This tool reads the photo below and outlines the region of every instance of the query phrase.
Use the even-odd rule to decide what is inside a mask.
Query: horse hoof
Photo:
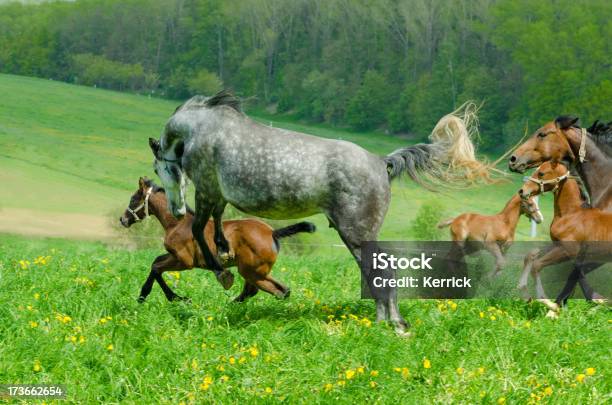
[[[288,287],[284,294],[283,299],[288,299],[290,297],[291,293],[291,289],[289,288]]]
[[[145,302],[146,298],[147,297],[141,296],[139,296],[137,300],[137,302],[141,304]]]
[[[228,270],[224,270],[224,271],[218,274],[217,275],[217,279],[226,291],[227,290],[231,288],[234,282],[234,277],[232,272]]]
[[[559,315],[556,311],[550,310],[549,310],[546,315],[546,318],[553,319],[558,319]]]

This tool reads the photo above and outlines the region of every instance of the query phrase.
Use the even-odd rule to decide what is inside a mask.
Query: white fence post
[[[532,219],[530,219],[531,228],[530,235],[533,239],[534,238],[537,236],[537,223]],[[538,204],[538,208],[539,206],[539,195],[538,195],[534,197],[535,203]],[[528,180],[529,178],[530,177],[524,176],[523,179],[524,182]]]

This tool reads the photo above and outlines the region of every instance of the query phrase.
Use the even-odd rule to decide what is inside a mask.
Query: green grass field
[[[423,301],[405,300],[400,303],[402,313],[412,324],[413,338],[399,338],[388,325],[374,323],[374,302],[359,299],[359,270],[345,249],[332,246],[341,242],[322,216],[316,216],[317,234],[300,237],[301,250],[287,240],[272,274],[293,288],[291,298],[282,302],[262,292],[244,305],[230,302],[240,292],[240,281],[228,292],[222,290],[209,272],[199,270],[164,275],[179,294],[192,297],[193,303],[167,303],[157,285],[144,305],[135,301],[152,261],[164,248],[154,239],[147,248],[127,249],[120,239],[103,242],[0,235],[0,343],[0,383],[65,384],[69,403],[281,403],[358,403],[367,401],[411,403],[610,403],[610,341],[612,324],[609,309],[575,301],[558,321],[546,320],[544,307],[513,300]],[[178,103],[30,78],[0,74],[0,210],[21,209],[38,216],[72,213],[118,218],[142,174],[154,178],[147,138],[156,137]],[[380,238],[402,240],[415,238],[409,226],[421,206],[436,199],[449,217],[463,211],[497,212],[519,187],[519,175],[504,184],[433,194],[403,179],[394,185],[392,204]],[[349,139],[381,155],[404,145],[407,141],[377,133],[361,134],[320,126],[308,126],[287,118],[271,124],[327,137]],[[522,218],[516,238],[528,240],[528,222]],[[548,221],[551,217],[551,198],[544,197],[541,204]],[[268,124],[274,117],[257,112],[253,117]],[[539,238],[545,238],[547,225],[539,227]],[[150,232],[154,224],[143,226]]]
[[[575,301],[557,322],[544,318],[544,308],[518,301],[402,301],[400,308],[413,325],[413,338],[400,338],[386,325],[373,323],[374,303],[358,299],[359,277],[353,261],[346,255],[281,255],[273,273],[294,289],[289,300],[281,301],[262,293],[243,305],[229,302],[240,290],[236,285],[228,294],[221,289],[209,272],[195,271],[166,276],[177,292],[193,298],[193,304],[167,303],[157,285],[146,303],[138,305],[136,298],[151,261],[160,249],[128,252],[93,243],[1,237],[0,252],[0,327],[0,382],[66,384],[71,403],[258,403],[359,403],[367,401],[413,403],[537,403],[604,403],[610,400],[610,314],[606,308]]]

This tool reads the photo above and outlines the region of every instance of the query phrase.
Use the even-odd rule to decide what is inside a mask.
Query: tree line
[[[0,71],[180,99],[197,93],[210,94],[226,86],[244,97],[253,97],[259,105],[312,122],[322,122],[363,130],[382,129],[392,133],[427,134],[440,117],[470,98],[483,103],[480,115],[483,146],[490,151],[506,148],[522,135],[527,121],[532,128],[561,114],[578,114],[585,120],[612,119],[612,2],[606,0],[177,0],[84,0],[30,5],[11,3],[0,6]]]

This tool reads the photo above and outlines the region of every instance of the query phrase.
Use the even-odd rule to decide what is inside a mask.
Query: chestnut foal
[[[535,195],[549,191],[554,191],[554,217],[550,229],[550,236],[553,241],[580,242],[597,241],[612,241],[612,213],[595,208],[584,208],[579,185],[570,175],[568,168],[563,164],[550,161],[541,165],[525,183],[519,191],[519,195],[524,199],[531,198]],[[535,278],[537,294],[539,301],[545,304],[550,310],[548,317],[555,317],[560,308],[558,304],[546,299],[540,277],[540,271],[546,266],[577,258],[582,247],[580,243],[557,244],[546,251],[535,251],[527,255],[518,288],[526,292],[529,273]],[[592,271],[604,263],[586,263],[586,272]],[[594,293],[594,301],[599,301],[604,298]]]
[[[475,213],[463,213],[453,219],[449,219],[438,224],[438,228],[443,228],[449,226],[452,240],[462,245],[466,242],[482,242],[479,249],[473,243],[469,244],[471,250],[465,254],[471,254],[483,248],[490,252],[496,260],[495,269],[491,276],[498,276],[505,263],[505,253],[514,240],[515,230],[522,213],[539,224],[544,220],[537,203],[533,198],[522,200],[518,195],[514,195],[506,204],[502,211],[495,215],[483,215]]]
[[[186,300],[173,292],[163,279],[162,274],[166,271],[179,271],[191,269],[195,267],[206,268],[203,256],[193,237],[191,228],[195,216],[189,211],[181,220],[177,220],[169,211],[164,190],[146,178],[139,178],[139,189],[132,195],[129,205],[120,220],[121,224],[127,228],[151,215],[156,217],[165,230],[164,245],[168,253],[159,256],[153,261],[150,273],[142,288],[138,301],[143,302],[150,293],[154,282],[158,282],[168,300]],[[255,295],[260,289],[279,298],[287,298],[291,290],[269,275],[276,260],[280,248],[279,239],[303,232],[315,232],[315,225],[306,221],[275,230],[263,222],[255,219],[223,221],[223,227],[233,256],[223,264],[225,268],[236,266],[245,283],[242,292],[234,301],[241,302]],[[213,242],[214,225],[211,219],[204,229],[205,237],[214,254],[216,254],[216,248]]]

